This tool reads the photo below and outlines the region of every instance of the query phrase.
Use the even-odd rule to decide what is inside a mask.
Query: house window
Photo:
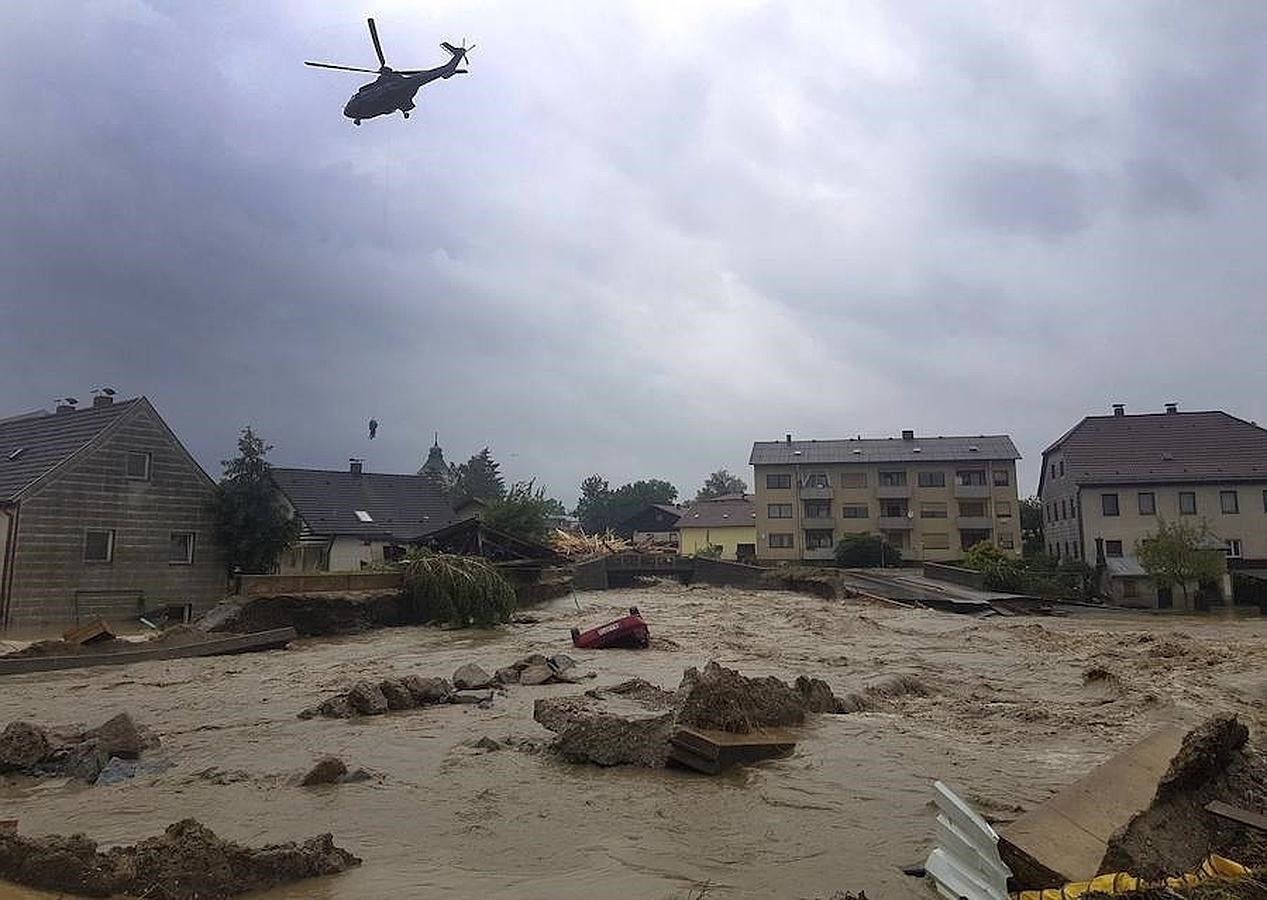
[[[867,485],[867,475],[865,471],[845,471],[840,474],[840,484],[842,488],[865,488]]]
[[[1069,510],[1069,518],[1074,519],[1077,517],[1076,506],[1076,498],[1070,498],[1068,512]]]
[[[824,549],[829,549],[833,547],[833,532],[829,529],[814,529],[805,531],[805,550]]]
[[[962,517],[983,517],[987,515],[986,510],[986,505],[984,501],[961,501],[959,504],[959,515]]]
[[[1065,471],[1063,459],[1059,461],[1059,476],[1063,476]]]
[[[373,518],[366,510],[354,510],[354,513],[358,520],[363,523],[373,523]]]
[[[1139,596],[1139,579],[1133,578],[1126,578],[1122,580],[1122,595],[1123,599],[1137,599]]]
[[[766,479],[767,489],[790,489],[792,485],[790,474],[767,474]]]
[[[1180,515],[1195,515],[1197,512],[1197,505],[1195,492],[1180,491],[1178,495],[1179,501]]]
[[[172,531],[169,536],[169,546],[168,561],[172,564],[193,564],[196,533],[187,531]]]
[[[1008,469],[994,469],[992,472],[993,485],[997,487],[1004,487],[1008,486],[1010,482]]]
[[[1151,492],[1140,492],[1138,495],[1138,511],[1140,515],[1155,515],[1156,511],[1155,500],[1155,494]]]
[[[401,560],[407,555],[407,550],[404,546],[392,544],[384,545],[383,552],[383,557],[385,562],[396,562]]]
[[[1267,488],[1263,492],[1263,499],[1264,511],[1267,512]]]
[[[945,502],[929,502],[921,504],[920,515],[921,519],[930,519],[947,518],[948,514],[947,505]]]
[[[806,473],[803,478],[802,486],[806,488],[826,488],[830,486],[830,482],[827,473],[823,472]]]
[[[906,471],[879,471],[879,487],[902,487],[907,485],[907,475]]]
[[[824,519],[831,518],[832,513],[831,506],[831,502],[827,500],[807,500],[803,502],[804,517],[809,518],[815,518]]]
[[[1066,500],[1061,498],[1059,509],[1059,518],[1063,519],[1067,518]]]
[[[85,531],[83,558],[84,562],[103,563],[109,563],[113,560],[114,538],[114,530],[90,529]]]
[[[998,537],[999,546],[1003,549],[1014,549],[1014,536],[1009,532],[1001,532]]]
[[[862,504],[847,504],[842,506],[842,518],[851,519],[865,519],[869,517],[869,509],[868,505]]]
[[[1075,542],[1072,547],[1072,554],[1074,559],[1078,559],[1080,556],[1080,547],[1079,543]]]
[[[926,471],[918,473],[918,483],[921,488],[936,488],[945,487],[945,472],[941,471]]]
[[[1225,552],[1228,557],[1238,559],[1242,557],[1242,543],[1240,539],[1233,538],[1225,540]]]
[[[1123,556],[1123,544],[1121,540],[1105,540],[1105,553],[1106,557],[1110,557],[1119,558]]]
[[[126,454],[126,477],[135,480],[150,480],[152,455],[146,452],[130,452]]]
[[[999,518],[1011,518],[1012,516],[1010,501],[997,501],[995,504],[996,516]]]
[[[1220,498],[1221,510],[1223,514],[1239,514],[1239,503],[1238,492],[1234,490],[1225,490],[1220,492]]]
[[[887,518],[903,518],[907,516],[908,509],[906,500],[881,500],[880,505],[880,516]]]
[[[947,550],[950,546],[950,537],[949,533],[935,532],[931,532],[923,534],[923,545],[926,550]]]
[[[788,503],[786,504],[768,504],[768,518],[774,519],[787,518],[792,518],[793,514],[793,504]]]
[[[960,470],[956,472],[956,483],[961,486],[986,486],[986,477],[985,470],[975,470]]]
[[[1056,476],[1056,465],[1054,462],[1050,464],[1050,477],[1055,478]]]
[[[1115,493],[1110,494],[1106,493],[1101,495],[1102,503],[1102,512],[1105,517],[1115,517],[1119,515],[1119,508],[1118,495]]]
[[[768,535],[768,543],[770,548],[788,549],[794,546],[793,533],[772,533]]]

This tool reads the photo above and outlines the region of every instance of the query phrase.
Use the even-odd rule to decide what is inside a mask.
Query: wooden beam
[[[1206,811],[1220,817],[1234,821],[1267,833],[1267,817],[1247,810],[1242,809],[1220,801],[1213,801],[1205,806]]]

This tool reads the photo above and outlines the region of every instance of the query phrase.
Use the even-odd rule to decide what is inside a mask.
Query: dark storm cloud
[[[712,467],[742,469],[751,439],[778,436],[1011,430],[1029,458],[1079,416],[1119,399],[1141,408],[1174,399],[1263,419],[1257,372],[1263,190],[1265,9],[1259,4],[589,4],[382,4],[377,13],[389,61],[400,67],[440,63],[439,40],[477,39],[471,76],[423,89],[415,116],[350,125],[338,113],[361,77],[304,69],[304,57],[361,65],[373,59],[359,11],[329,5],[68,2],[0,8],[0,110],[7,124],[0,172],[0,269],[4,276],[0,411],[19,411],[102,382],[149,395],[212,472],[242,423],[255,423],[286,463],[334,466],[357,454],[382,471],[416,467],[435,428],[451,458],[491,445],[512,476],[539,475],[569,503],[583,474],[670,477],[689,493]],[[372,446],[363,433],[371,414],[383,425]],[[1198,309],[1209,339],[1190,327]]]

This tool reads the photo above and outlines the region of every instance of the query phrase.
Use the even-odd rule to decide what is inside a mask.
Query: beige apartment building
[[[782,441],[754,442],[750,460],[755,476],[757,559],[766,562],[833,559],[835,544],[846,534],[881,534],[908,559],[938,561],[958,559],[973,544],[987,540],[1008,552],[1020,554],[1021,540],[1016,471],[1018,451],[1008,435],[918,437],[909,429],[898,438],[793,441],[790,434]]]
[[[1159,520],[1206,523],[1215,539],[1211,546],[1226,553],[1230,566],[1251,573],[1267,564],[1267,430],[1221,411],[1180,412],[1176,404],[1167,404],[1163,413],[1127,415],[1123,405],[1115,404],[1111,415],[1087,416],[1044,451],[1039,493],[1044,512],[1044,533],[1049,555],[1082,560],[1101,569],[1104,590],[1122,604],[1165,608],[1182,606],[1181,591],[1158,591],[1136,560],[1136,544],[1156,531]],[[1226,583],[1207,587],[1206,593],[1230,594]]]

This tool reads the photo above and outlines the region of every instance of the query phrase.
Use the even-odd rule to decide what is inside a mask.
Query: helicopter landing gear
[[[361,120],[359,118],[354,120],[353,119],[354,125],[358,126],[361,124]]]
[[[403,118],[408,119],[410,115],[408,111],[402,110]]]

